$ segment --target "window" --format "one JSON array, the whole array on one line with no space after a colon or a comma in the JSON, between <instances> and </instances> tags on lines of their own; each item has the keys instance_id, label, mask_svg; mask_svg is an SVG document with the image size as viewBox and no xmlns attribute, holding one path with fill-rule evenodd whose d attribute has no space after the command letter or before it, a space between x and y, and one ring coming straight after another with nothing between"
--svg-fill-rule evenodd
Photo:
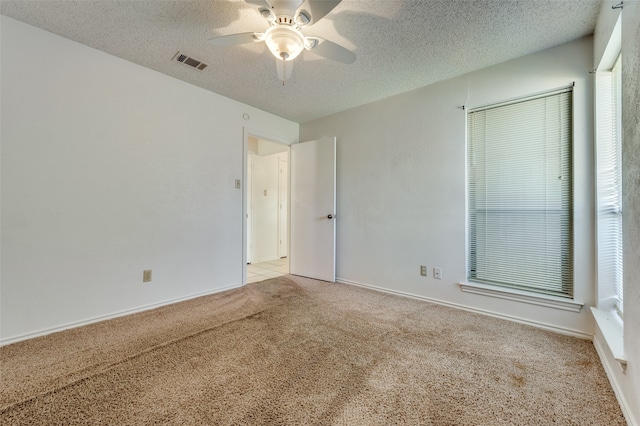
<instances>
[{"instance_id":1,"label":"window","mask_svg":"<svg viewBox=\"0 0 640 426\"><path fill-rule=\"evenodd\" d=\"M621 69L623 65L621 54L621 14L618 13L608 41L596 59L595 90L595 173L596 195L596 229L597 307L590 307L598 328L607 346L624 371L627 364L625 352L623 312L624 304L623 296L622 219L623 211L622 200L622 165L621 104L622 98ZM595 342L599 344L597 334Z\"/></svg>"},{"instance_id":2,"label":"window","mask_svg":"<svg viewBox=\"0 0 640 426\"><path fill-rule=\"evenodd\" d=\"M598 123L596 156L597 160L597 249L599 305L604 310L616 309L621 316L623 312L622 215L621 141L621 57L618 57L611 71L597 72L597 117Z\"/></svg>"},{"instance_id":3,"label":"window","mask_svg":"<svg viewBox=\"0 0 640 426\"><path fill-rule=\"evenodd\" d=\"M468 114L468 281L476 283L572 299L573 295L572 170L572 88L506 103L471 110Z\"/></svg>"}]
</instances>

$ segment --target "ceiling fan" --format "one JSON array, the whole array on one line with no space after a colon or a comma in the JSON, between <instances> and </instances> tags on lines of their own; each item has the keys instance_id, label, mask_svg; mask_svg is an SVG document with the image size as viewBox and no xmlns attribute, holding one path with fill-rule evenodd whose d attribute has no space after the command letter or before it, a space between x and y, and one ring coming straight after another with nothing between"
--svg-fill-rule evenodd
<instances>
[{"instance_id":1,"label":"ceiling fan","mask_svg":"<svg viewBox=\"0 0 640 426\"><path fill-rule=\"evenodd\" d=\"M349 50L337 44L322 38L303 35L301 30L317 22L337 6L342 0L245 0L249 5L258 6L259 13L269 22L270 26L264 33L251 32L234 34L212 38L208 41L215 46L228 46L259 42L264 42L275 57L278 77L283 83L291 77L293 61L304 49L311 51L317 55L343 63L350 64L355 61L356 55Z\"/></svg>"}]
</instances>

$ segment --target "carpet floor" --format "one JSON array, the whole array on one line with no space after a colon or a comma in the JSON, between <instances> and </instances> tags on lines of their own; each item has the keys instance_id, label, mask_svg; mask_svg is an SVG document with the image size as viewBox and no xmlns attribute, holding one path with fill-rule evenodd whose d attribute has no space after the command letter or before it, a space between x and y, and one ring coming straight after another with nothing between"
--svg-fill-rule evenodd
<instances>
[{"instance_id":1,"label":"carpet floor","mask_svg":"<svg viewBox=\"0 0 640 426\"><path fill-rule=\"evenodd\" d=\"M2 385L0 391L0 425L92 424L129 425L164 424L197 425L253 425L328 424L355 425L625 425L625 421L591 342L468 312L355 287L287 276L248 285L242 288L0 347Z\"/></svg>"}]
</instances>

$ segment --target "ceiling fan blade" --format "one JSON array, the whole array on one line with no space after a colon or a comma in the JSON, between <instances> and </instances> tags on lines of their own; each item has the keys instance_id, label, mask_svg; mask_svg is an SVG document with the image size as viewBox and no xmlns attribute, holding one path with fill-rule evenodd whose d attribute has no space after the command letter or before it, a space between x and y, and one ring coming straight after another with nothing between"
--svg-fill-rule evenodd
<instances>
[{"instance_id":1,"label":"ceiling fan blade","mask_svg":"<svg viewBox=\"0 0 640 426\"><path fill-rule=\"evenodd\" d=\"M283 82L283 83L291 79L293 65L293 61L285 61L276 59L276 64L278 79Z\"/></svg>"},{"instance_id":2,"label":"ceiling fan blade","mask_svg":"<svg viewBox=\"0 0 640 426\"><path fill-rule=\"evenodd\" d=\"M244 44L263 41L263 34L261 33L247 32L249 33L242 33L234 34L212 38L207 41L212 44L218 46L228 46Z\"/></svg>"},{"instance_id":3,"label":"ceiling fan blade","mask_svg":"<svg viewBox=\"0 0 640 426\"><path fill-rule=\"evenodd\" d=\"M310 16L309 15L310 20L307 26L309 26L317 22L325 16L335 8L342 0L305 0L299 8L298 13L305 11L309 12Z\"/></svg>"},{"instance_id":4,"label":"ceiling fan blade","mask_svg":"<svg viewBox=\"0 0 640 426\"><path fill-rule=\"evenodd\" d=\"M350 64L354 62L356 58L355 53L335 43L318 37L306 37L307 41L312 41L314 45L310 48L307 49L311 51L326 58L334 60L341 63Z\"/></svg>"},{"instance_id":5,"label":"ceiling fan blade","mask_svg":"<svg viewBox=\"0 0 640 426\"><path fill-rule=\"evenodd\" d=\"M270 8L270 6L267 0L245 0L246 3L260 7L263 7Z\"/></svg>"}]
</instances>

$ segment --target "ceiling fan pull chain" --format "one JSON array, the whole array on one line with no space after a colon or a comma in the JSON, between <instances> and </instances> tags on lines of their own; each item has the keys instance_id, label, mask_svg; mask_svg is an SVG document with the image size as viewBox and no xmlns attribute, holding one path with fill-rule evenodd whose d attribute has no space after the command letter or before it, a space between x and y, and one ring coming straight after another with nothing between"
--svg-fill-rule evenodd
<instances>
[{"instance_id":1,"label":"ceiling fan pull chain","mask_svg":"<svg viewBox=\"0 0 640 426\"><path fill-rule=\"evenodd\" d=\"M283 78L282 85L285 86L286 80L286 61L283 60Z\"/></svg>"},{"instance_id":2,"label":"ceiling fan pull chain","mask_svg":"<svg viewBox=\"0 0 640 426\"><path fill-rule=\"evenodd\" d=\"M287 74L286 71L286 66L287 61L285 60L289 57L289 53L287 52L281 52L280 55L281 59L282 57L283 65L283 78L282 83L283 81L283 86L285 86Z\"/></svg>"}]
</instances>

